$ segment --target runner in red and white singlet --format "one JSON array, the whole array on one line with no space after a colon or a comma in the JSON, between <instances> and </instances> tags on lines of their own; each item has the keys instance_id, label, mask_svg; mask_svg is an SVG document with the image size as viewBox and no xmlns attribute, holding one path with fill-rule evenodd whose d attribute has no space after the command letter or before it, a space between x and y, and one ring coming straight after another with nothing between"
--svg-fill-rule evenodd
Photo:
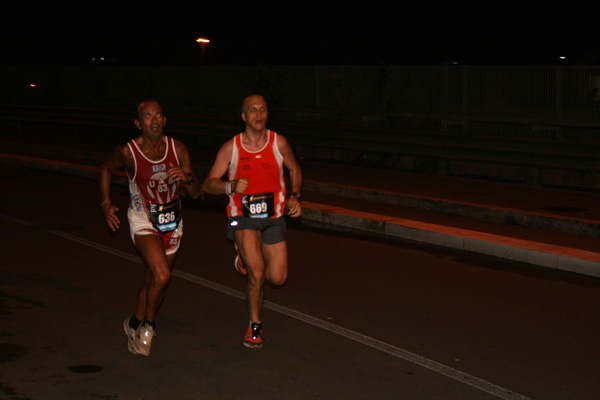
<instances>
[{"instance_id":1,"label":"runner in red and white singlet","mask_svg":"<svg viewBox=\"0 0 600 400\"><path fill-rule=\"evenodd\" d=\"M163 130L166 124L166 119L159 104L153 100L147 100L138 105L138 118L134 121L137 128L141 131L141 135L124 145L117 146L100 168L100 179L101 205L107 224L112 231L119 230L120 220L117 215L118 207L110 201L110 193L112 172L121 168L125 169L129 178L130 202L127 215L132 239L139 251L146 266L145 274L137 299L135 314L124 321L123 328L127 337L129 352L149 356L155 329L155 318L170 281L171 272L182 234L182 225L179 195L180 182L184 182L184 188L190 197L197 198L201 193L201 186L195 176L187 149L181 142L165 136Z\"/></svg>"},{"instance_id":2,"label":"runner in red and white singlet","mask_svg":"<svg viewBox=\"0 0 600 400\"><path fill-rule=\"evenodd\" d=\"M243 194L235 193L231 196L227 207L228 217L243 216L255 218L277 218L282 216L285 208L285 185L283 163L283 157L279 151L277 143L278 134L267 129L267 142L264 147L257 151L247 150L242 143L242 133L234 137L233 149L228 171L230 180L248 179L248 185ZM254 203L256 197L256 207L251 207ZM254 196L251 201L250 196Z\"/></svg>"},{"instance_id":3,"label":"runner in red and white singlet","mask_svg":"<svg viewBox=\"0 0 600 400\"><path fill-rule=\"evenodd\" d=\"M288 264L284 214L286 209L289 216L298 218L301 214L300 191L302 183L302 173L287 139L266 128L268 116L267 104L263 96L253 94L244 99L242 106L242 118L247 129L224 144L217 154L216 160L206 178L204 185L205 191L212 194L226 194L230 197L227 209L229 220L227 235L229 239L234 240L238 254L234 262L236 270L243 276L247 276L246 295L250 320L243 343L245 347L258 348L263 346L261 313L265 281L275 286L282 286L287 279ZM287 201L284 179L284 165L289 172L290 178L291 194ZM224 181L220 178L228 171L229 181Z\"/></svg>"},{"instance_id":4,"label":"runner in red and white singlet","mask_svg":"<svg viewBox=\"0 0 600 400\"><path fill-rule=\"evenodd\" d=\"M167 170L175 166L179 166L179 161L176 153L173 139L164 135L166 147L165 156L157 160L152 160L145 156L133 139L127 144L133 156L134 164L134 169L129 179L130 201L128 216L131 236L149 234L159 234L162 239L166 254L174 254L178 249L183 230L181 216L179 193L179 181L174 181L167 176Z\"/></svg>"}]
</instances>

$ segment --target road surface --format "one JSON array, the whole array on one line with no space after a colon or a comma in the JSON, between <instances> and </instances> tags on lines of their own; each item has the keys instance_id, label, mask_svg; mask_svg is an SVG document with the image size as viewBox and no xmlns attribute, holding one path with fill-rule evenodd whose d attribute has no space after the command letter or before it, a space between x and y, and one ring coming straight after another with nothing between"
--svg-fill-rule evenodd
<instances>
[{"instance_id":1,"label":"road surface","mask_svg":"<svg viewBox=\"0 0 600 400\"><path fill-rule=\"evenodd\" d=\"M150 358L129 354L121 323L132 312L143 269L129 238L125 215L128 194L124 186L113 186L113 201L119 205L123 226L117 235L110 234L104 223L99 204L98 182L2 164L0 169L3 179L0 216L2 227L0 282L0 398L5 399L479 399L600 399L600 280L452 250L387 239L306 227L294 220L287 224L291 274L284 288L267 288L263 316L265 346L258 351L241 346L247 320L243 280L233 270L234 248L225 238L225 212L220 206L186 199L184 206L184 238L170 288L157 319L157 334Z\"/></svg>"}]
</instances>

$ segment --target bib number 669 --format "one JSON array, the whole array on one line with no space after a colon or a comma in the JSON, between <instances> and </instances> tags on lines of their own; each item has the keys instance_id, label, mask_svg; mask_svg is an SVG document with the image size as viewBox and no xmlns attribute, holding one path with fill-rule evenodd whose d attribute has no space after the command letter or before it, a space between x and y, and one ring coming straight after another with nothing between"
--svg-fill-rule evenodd
<instances>
[{"instance_id":1,"label":"bib number 669","mask_svg":"<svg viewBox=\"0 0 600 400\"><path fill-rule=\"evenodd\" d=\"M255 203L251 204L249 208L251 214L258 214L267 212L268 208L268 207L265 201L261 203Z\"/></svg>"}]
</instances>

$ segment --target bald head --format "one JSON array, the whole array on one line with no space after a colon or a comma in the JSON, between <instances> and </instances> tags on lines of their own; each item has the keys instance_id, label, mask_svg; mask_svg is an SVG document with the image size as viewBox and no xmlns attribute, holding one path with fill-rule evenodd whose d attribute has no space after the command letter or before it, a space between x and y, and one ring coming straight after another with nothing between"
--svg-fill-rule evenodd
<instances>
[{"instance_id":1,"label":"bald head","mask_svg":"<svg viewBox=\"0 0 600 400\"><path fill-rule=\"evenodd\" d=\"M242 104L242 118L246 125L246 132L264 133L268 119L268 107L266 101L263 96L254 94L256 95L251 95L245 98Z\"/></svg>"},{"instance_id":2,"label":"bald head","mask_svg":"<svg viewBox=\"0 0 600 400\"><path fill-rule=\"evenodd\" d=\"M160 137L166 124L166 116L164 116L162 109L158 102L151 100L145 100L138 105L138 116L134 121L137 128L141 130L143 135L148 138Z\"/></svg>"},{"instance_id":3,"label":"bald head","mask_svg":"<svg viewBox=\"0 0 600 400\"><path fill-rule=\"evenodd\" d=\"M263 103L267 108L268 106L266 100L262 95L257 94L253 94L248 96L243 100L241 109L244 114L248 111L249 106L254 103L259 102Z\"/></svg>"},{"instance_id":4,"label":"bald head","mask_svg":"<svg viewBox=\"0 0 600 400\"><path fill-rule=\"evenodd\" d=\"M146 99L138 104L137 109L137 114L139 119L142 119L143 114L146 109L151 106L154 108L162 109L159 103L156 101L152 99Z\"/></svg>"}]
</instances>

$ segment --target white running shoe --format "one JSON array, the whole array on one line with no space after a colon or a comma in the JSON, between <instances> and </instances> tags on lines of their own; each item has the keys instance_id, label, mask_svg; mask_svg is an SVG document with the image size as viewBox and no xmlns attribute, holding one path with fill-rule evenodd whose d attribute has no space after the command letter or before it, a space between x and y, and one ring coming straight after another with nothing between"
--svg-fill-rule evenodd
<instances>
[{"instance_id":1,"label":"white running shoe","mask_svg":"<svg viewBox=\"0 0 600 400\"><path fill-rule=\"evenodd\" d=\"M130 321L130 317L128 317L123 323L123 329L125 334L126 334L128 341L128 349L131 353L136 354L138 354L134 347L134 343L137 332L131 327L129 323Z\"/></svg>"},{"instance_id":2,"label":"white running shoe","mask_svg":"<svg viewBox=\"0 0 600 400\"><path fill-rule=\"evenodd\" d=\"M148 356L150 355L151 344L154 336L155 336L155 332L153 327L145 323L143 323L139 328L136 336L134 342L134 348L137 353L141 355Z\"/></svg>"}]
</instances>

